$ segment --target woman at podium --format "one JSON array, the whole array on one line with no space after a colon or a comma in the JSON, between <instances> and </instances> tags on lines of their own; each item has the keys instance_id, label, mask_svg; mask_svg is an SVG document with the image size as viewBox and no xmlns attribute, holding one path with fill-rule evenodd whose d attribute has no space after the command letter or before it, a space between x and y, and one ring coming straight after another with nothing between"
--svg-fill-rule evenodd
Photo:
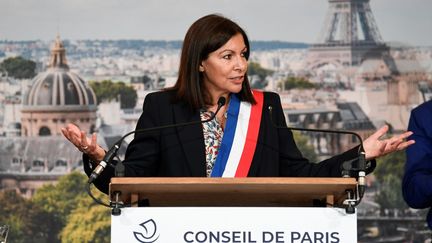
<instances>
[{"instance_id":1,"label":"woman at podium","mask_svg":"<svg viewBox=\"0 0 432 243\"><path fill-rule=\"evenodd\" d=\"M137 123L136 130L155 128L145 132L137 132L133 140L129 145L123 163L125 167L125 176L134 177L297 177L341 177L342 163L358 157L358 147L318 163L312 163L303 157L296 145L291 131L280 127L286 127L285 117L278 94L251 89L247 74L250 47L248 38L244 30L237 24L222 16L213 14L202 17L191 25L184 38L177 81L173 87L147 95L144 102L142 114ZM88 175L107 153L97 143L95 134L89 137L76 126L70 124L62 130L65 137L84 153L84 168ZM403 149L414 142L404 140L412 133L408 132L388 139L379 139L389 130L386 126L381 128L363 142L366 160L370 160L394 151ZM110 179L114 174L114 170L108 166L93 183L102 191L107 193Z\"/></svg>"}]
</instances>

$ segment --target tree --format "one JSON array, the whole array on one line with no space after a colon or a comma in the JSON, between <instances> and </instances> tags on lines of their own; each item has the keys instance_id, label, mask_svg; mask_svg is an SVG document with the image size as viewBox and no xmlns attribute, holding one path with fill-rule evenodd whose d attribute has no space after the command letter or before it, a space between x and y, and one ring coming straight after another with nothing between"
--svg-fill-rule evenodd
<instances>
[{"instance_id":1,"label":"tree","mask_svg":"<svg viewBox=\"0 0 432 243\"><path fill-rule=\"evenodd\" d=\"M0 217L1 223L9 225L8 241L20 243L33 242L47 243L50 242L50 227L52 227L52 216L44 211L43 209L34 204L30 201L23 198L14 191L6 191L0 192L0 200L1 204L0 211Z\"/></svg>"},{"instance_id":2,"label":"tree","mask_svg":"<svg viewBox=\"0 0 432 243\"><path fill-rule=\"evenodd\" d=\"M250 62L248 65L248 75L257 75L263 80L268 76L273 74L275 72L272 70L263 68L259 63L254 62Z\"/></svg>"},{"instance_id":3,"label":"tree","mask_svg":"<svg viewBox=\"0 0 432 243\"><path fill-rule=\"evenodd\" d=\"M0 70L2 70L8 74L8 76L13 77L17 79L29 79L34 77L35 76L36 64L34 61L28 60L19 56L17 57L13 57L5 59L0 65Z\"/></svg>"},{"instance_id":4,"label":"tree","mask_svg":"<svg viewBox=\"0 0 432 243\"><path fill-rule=\"evenodd\" d=\"M111 210L94 202L89 196L80 198L78 205L68 217L68 221L61 233L61 241L66 243L102 243L110 241L110 227L111 221L110 214ZM106 195L96 190L94 194L97 198L106 197Z\"/></svg>"},{"instance_id":5,"label":"tree","mask_svg":"<svg viewBox=\"0 0 432 243\"><path fill-rule=\"evenodd\" d=\"M45 185L38 190L32 200L34 204L42 208L45 214L51 215L51 219L49 223L49 242L109 242L110 236L110 210L94 202L86 193L87 177L83 174L79 172L73 172L60 178L56 185ZM99 198L106 195L97 191L93 193Z\"/></svg>"},{"instance_id":6,"label":"tree","mask_svg":"<svg viewBox=\"0 0 432 243\"><path fill-rule=\"evenodd\" d=\"M32 199L33 202L44 210L48 214L52 215L52 220L50 230L50 242L59 242L59 233L66 224L69 215L77 206L79 199L87 196L85 188L87 177L79 172L73 172L60 178L56 185L47 184L38 189Z\"/></svg>"},{"instance_id":7,"label":"tree","mask_svg":"<svg viewBox=\"0 0 432 243\"><path fill-rule=\"evenodd\" d=\"M315 151L313 146L308 143L309 139L307 136L303 135L298 131L293 131L294 139L296 143L297 146L305 158L306 157L309 161L313 162L317 162L317 155Z\"/></svg>"},{"instance_id":8,"label":"tree","mask_svg":"<svg viewBox=\"0 0 432 243\"><path fill-rule=\"evenodd\" d=\"M286 79L279 82L278 87L279 88L283 90L300 89L311 89L316 88L316 85L310 82L304 78L300 77L289 77Z\"/></svg>"},{"instance_id":9,"label":"tree","mask_svg":"<svg viewBox=\"0 0 432 243\"><path fill-rule=\"evenodd\" d=\"M403 199L401 188L401 178L403 177L404 169L404 165L406 160L405 151L399 151L387 155L381 158L377 159L377 167L374 173L377 179L379 186L379 191L376 197L377 203L380 204L381 208L392 209L405 209L409 207L406 204Z\"/></svg>"},{"instance_id":10,"label":"tree","mask_svg":"<svg viewBox=\"0 0 432 243\"><path fill-rule=\"evenodd\" d=\"M104 101L118 100L120 97L120 103L122 109L135 107L138 97L136 91L131 87L122 82L113 82L110 80L104 80L101 82L91 81L89 83L96 95L99 104Z\"/></svg>"},{"instance_id":11,"label":"tree","mask_svg":"<svg viewBox=\"0 0 432 243\"><path fill-rule=\"evenodd\" d=\"M251 87L254 88L259 89L263 89L267 84L266 80L265 80L267 76L272 75L274 71L267 69L263 68L259 63L251 62L248 65L248 75L251 77L257 76L257 79L252 78L251 83Z\"/></svg>"}]
</instances>

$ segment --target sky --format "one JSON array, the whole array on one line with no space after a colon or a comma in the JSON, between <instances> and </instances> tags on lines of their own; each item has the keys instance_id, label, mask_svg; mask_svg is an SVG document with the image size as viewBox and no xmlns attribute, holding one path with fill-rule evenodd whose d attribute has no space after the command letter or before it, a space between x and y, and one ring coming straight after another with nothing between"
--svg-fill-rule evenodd
<instances>
[{"instance_id":1,"label":"sky","mask_svg":"<svg viewBox=\"0 0 432 243\"><path fill-rule=\"evenodd\" d=\"M274 40L313 43L317 41L327 12L328 0L0 0L0 40L53 40L58 33L65 39L77 40L82 39L134 39L157 40L182 40L189 26L199 17L212 13L219 13L234 20L245 29L251 40ZM432 46L432 0L371 0L370 5L383 40L413 45Z\"/></svg>"}]
</instances>

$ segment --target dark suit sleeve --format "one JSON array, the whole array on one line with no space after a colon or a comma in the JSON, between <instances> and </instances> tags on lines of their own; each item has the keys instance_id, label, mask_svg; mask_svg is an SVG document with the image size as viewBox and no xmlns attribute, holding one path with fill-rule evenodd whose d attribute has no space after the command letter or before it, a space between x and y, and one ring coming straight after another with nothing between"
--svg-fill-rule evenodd
<instances>
[{"instance_id":1,"label":"dark suit sleeve","mask_svg":"<svg viewBox=\"0 0 432 243\"><path fill-rule=\"evenodd\" d=\"M129 177L133 177L156 176L157 164L159 153L159 131L137 133L132 141L128 146L123 164L125 165L125 176ZM157 97L156 93L147 95L143 107L143 111L137 123L136 130L144 129L159 126L158 117L159 113L159 109L163 109L157 105ZM108 194L110 181L114 174L114 169L108 165L100 176L94 181L94 185L101 191ZM84 169L87 175L90 175L92 169L89 163L88 158L85 154L83 157L84 161Z\"/></svg>"},{"instance_id":2,"label":"dark suit sleeve","mask_svg":"<svg viewBox=\"0 0 432 243\"><path fill-rule=\"evenodd\" d=\"M408 127L408 130L413 132L413 134L409 139L415 140L415 144L408 147L406 151L407 157L405 168L405 172L402 185L403 195L405 200L410 207L417 208L426 208L432 206L432 127L432 102L428 102L412 111Z\"/></svg>"},{"instance_id":3,"label":"dark suit sleeve","mask_svg":"<svg viewBox=\"0 0 432 243\"><path fill-rule=\"evenodd\" d=\"M325 160L318 163L312 163L307 160L309 159L304 158L302 154L299 150L294 140L291 130L279 128L278 130L280 162L280 176L293 177L341 177L341 167L343 162L356 158L358 154L358 146L348 151ZM280 95L274 94L271 99L275 110L273 117L275 119L275 123L279 126L286 127L286 123L279 96Z\"/></svg>"},{"instance_id":4,"label":"dark suit sleeve","mask_svg":"<svg viewBox=\"0 0 432 243\"><path fill-rule=\"evenodd\" d=\"M146 132L136 133L134 138L129 145L123 162L125 166L125 176L132 177L138 177L155 176L157 172L160 153L160 130ZM160 126L160 111L168 108L166 107L159 107L162 102L158 102L159 94L161 93L153 93L146 96L143 107L143 111L137 123L136 130L152 128Z\"/></svg>"}]
</instances>

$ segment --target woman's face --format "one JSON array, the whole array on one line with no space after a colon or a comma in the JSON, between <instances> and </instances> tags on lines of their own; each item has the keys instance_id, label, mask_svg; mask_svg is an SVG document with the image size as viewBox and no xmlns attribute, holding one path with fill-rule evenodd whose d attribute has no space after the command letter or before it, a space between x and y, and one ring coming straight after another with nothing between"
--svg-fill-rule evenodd
<instances>
[{"instance_id":1,"label":"woman's face","mask_svg":"<svg viewBox=\"0 0 432 243\"><path fill-rule=\"evenodd\" d=\"M245 56L247 49L242 35L238 33L231 38L227 43L217 50L209 54L208 58L202 62L199 69L203 74L205 87L214 101L222 96L226 96L230 93L237 93L241 91L243 82L247 71L247 61Z\"/></svg>"}]
</instances>

